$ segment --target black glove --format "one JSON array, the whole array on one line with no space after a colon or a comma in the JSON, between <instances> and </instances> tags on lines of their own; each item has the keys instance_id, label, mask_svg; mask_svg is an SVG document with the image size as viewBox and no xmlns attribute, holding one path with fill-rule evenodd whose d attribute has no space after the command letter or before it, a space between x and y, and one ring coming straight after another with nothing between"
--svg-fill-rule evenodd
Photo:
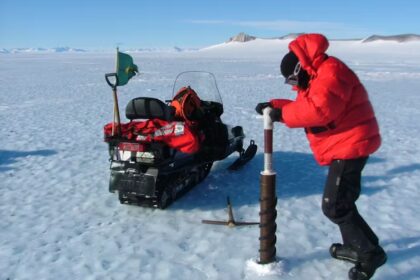
<instances>
[{"instance_id":1,"label":"black glove","mask_svg":"<svg viewBox=\"0 0 420 280\"><path fill-rule=\"evenodd\" d=\"M265 109L267 107L271 107L271 106L270 102L261 102L263 103L258 103L256 107L255 108L256 112L261 115L264 113L262 112L264 108Z\"/></svg>"},{"instance_id":2,"label":"black glove","mask_svg":"<svg viewBox=\"0 0 420 280\"><path fill-rule=\"evenodd\" d=\"M269 113L270 119L271 117L272 122L280 122L284 121L282 119L282 110L280 109L275 108Z\"/></svg>"}]
</instances>

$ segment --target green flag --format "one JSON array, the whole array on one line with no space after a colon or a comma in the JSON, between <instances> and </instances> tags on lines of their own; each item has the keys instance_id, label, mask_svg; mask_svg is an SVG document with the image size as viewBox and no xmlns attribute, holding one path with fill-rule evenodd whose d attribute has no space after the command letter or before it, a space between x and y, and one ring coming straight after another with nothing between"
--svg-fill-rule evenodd
<instances>
[{"instance_id":1,"label":"green flag","mask_svg":"<svg viewBox=\"0 0 420 280\"><path fill-rule=\"evenodd\" d=\"M127 84L128 81L134 76L135 76L138 71L138 67L133 62L133 58L129 55L118 51L118 48L117 50L117 57L116 70L118 78L118 85L116 86L121 86Z\"/></svg>"}]
</instances>

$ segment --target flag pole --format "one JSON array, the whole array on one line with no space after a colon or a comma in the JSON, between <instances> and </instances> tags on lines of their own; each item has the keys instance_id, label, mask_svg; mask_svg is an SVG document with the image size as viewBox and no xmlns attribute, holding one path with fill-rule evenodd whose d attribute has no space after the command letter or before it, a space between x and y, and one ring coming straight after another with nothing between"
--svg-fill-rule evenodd
<instances>
[{"instance_id":1,"label":"flag pole","mask_svg":"<svg viewBox=\"0 0 420 280\"><path fill-rule=\"evenodd\" d=\"M116 49L116 69L115 80L116 78L115 84L112 85L113 96L114 106L113 115L112 136L115 136L116 131L119 137L121 134L120 117L118 99L117 93L118 79L118 75L117 75L119 67L119 58L118 56L119 50L118 46Z\"/></svg>"},{"instance_id":2,"label":"flag pole","mask_svg":"<svg viewBox=\"0 0 420 280\"><path fill-rule=\"evenodd\" d=\"M114 113L112 131L112 136L115 136L115 130L118 130L117 131L117 135L120 136L121 134L120 118L119 107L118 103L117 90L116 86L111 90L113 90L114 108ZM115 128L116 125L116 129Z\"/></svg>"}]
</instances>

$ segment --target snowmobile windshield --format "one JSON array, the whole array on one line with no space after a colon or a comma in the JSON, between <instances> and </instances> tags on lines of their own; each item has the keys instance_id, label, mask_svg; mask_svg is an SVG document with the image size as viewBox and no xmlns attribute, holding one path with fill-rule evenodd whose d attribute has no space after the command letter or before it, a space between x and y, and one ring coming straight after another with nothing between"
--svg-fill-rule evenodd
<instances>
[{"instance_id":1,"label":"snowmobile windshield","mask_svg":"<svg viewBox=\"0 0 420 280\"><path fill-rule=\"evenodd\" d=\"M188 86L196 92L201 100L206 101L214 102L222 104L222 100L219 91L215 77L212 73L208 72L200 71L189 71L178 74L174 84L172 97L174 97L179 90L183 87L188 87Z\"/></svg>"}]
</instances>

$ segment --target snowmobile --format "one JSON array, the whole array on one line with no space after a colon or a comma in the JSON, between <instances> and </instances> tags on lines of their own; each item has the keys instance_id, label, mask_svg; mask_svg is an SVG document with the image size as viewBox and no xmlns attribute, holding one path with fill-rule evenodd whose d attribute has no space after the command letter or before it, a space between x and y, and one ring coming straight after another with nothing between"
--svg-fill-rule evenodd
<instances>
[{"instance_id":1,"label":"snowmobile","mask_svg":"<svg viewBox=\"0 0 420 280\"><path fill-rule=\"evenodd\" d=\"M223 105L214 75L208 72L194 71L180 73L174 81L172 99L164 101L156 98L146 97L135 98L127 104L125 113L130 122L120 126L118 134L110 133L110 123L105 128L105 141L108 145L110 158L110 171L109 192L118 192L119 199L122 204L127 204L164 209L196 185L203 181L209 173L214 162L222 160L237 151L240 156L228 168L232 170L237 170L253 158L256 153L257 147L252 139L246 151L243 146L245 135L241 126L228 126L220 120L224 110ZM187 106L188 100L182 98L185 92L195 92L199 100L191 98L190 103L195 104L196 108L189 111L178 107ZM186 131L193 136L185 140Z\"/></svg>"}]
</instances>

